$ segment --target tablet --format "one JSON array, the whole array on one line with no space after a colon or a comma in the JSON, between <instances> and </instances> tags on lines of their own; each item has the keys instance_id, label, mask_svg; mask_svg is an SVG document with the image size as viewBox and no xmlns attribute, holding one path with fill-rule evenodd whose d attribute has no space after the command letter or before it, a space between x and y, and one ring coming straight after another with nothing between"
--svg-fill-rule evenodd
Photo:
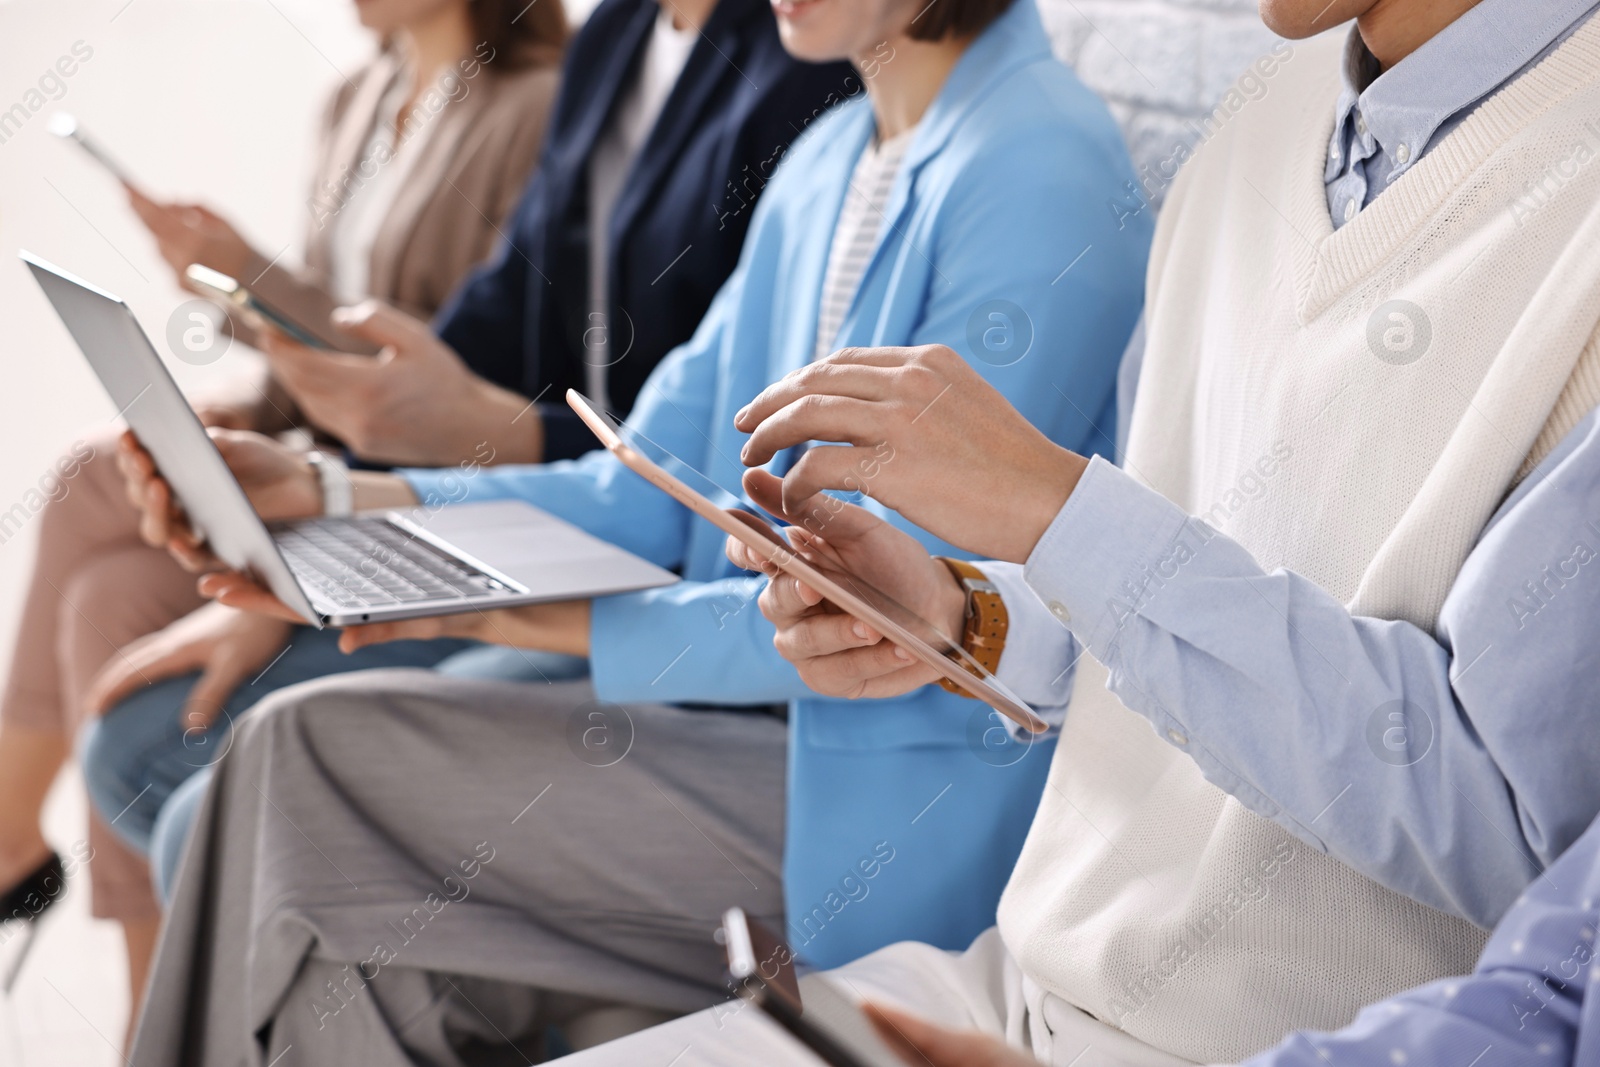
<instances>
[{"instance_id":1,"label":"tablet","mask_svg":"<svg viewBox=\"0 0 1600 1067\"><path fill-rule=\"evenodd\" d=\"M271 326L298 343L317 350L334 351L333 345L262 298L242 283L223 273L196 263L188 266L185 271L186 280L197 292L230 310L237 311L251 327L260 330L263 325ZM338 334L339 350L359 355L377 355L381 348L359 337Z\"/></svg>"},{"instance_id":2,"label":"tablet","mask_svg":"<svg viewBox=\"0 0 1600 1067\"><path fill-rule=\"evenodd\" d=\"M127 170L121 164L83 130L73 115L66 112L56 112L51 116L47 127L50 133L65 140L70 140L122 184L130 188L139 188Z\"/></svg>"},{"instance_id":3,"label":"tablet","mask_svg":"<svg viewBox=\"0 0 1600 1067\"><path fill-rule=\"evenodd\" d=\"M827 975L810 974L803 988L795 973L795 953L774 933L736 907L725 912L719 935L727 959L729 984L737 995L760 1008L830 1067L905 1067L874 1030L871 1023L848 992Z\"/></svg>"},{"instance_id":4,"label":"tablet","mask_svg":"<svg viewBox=\"0 0 1600 1067\"><path fill-rule=\"evenodd\" d=\"M972 697L985 703L1032 733L1043 733L1049 725L951 638L863 580L833 566L798 556L755 506L736 497L733 502L747 514L742 521L623 439L624 429L575 390L567 390L567 402L603 444L624 465L727 534L733 536L783 572L804 582L842 611L868 624L895 644L921 659ZM662 452L685 474L703 483L711 481L631 429L626 432Z\"/></svg>"}]
</instances>

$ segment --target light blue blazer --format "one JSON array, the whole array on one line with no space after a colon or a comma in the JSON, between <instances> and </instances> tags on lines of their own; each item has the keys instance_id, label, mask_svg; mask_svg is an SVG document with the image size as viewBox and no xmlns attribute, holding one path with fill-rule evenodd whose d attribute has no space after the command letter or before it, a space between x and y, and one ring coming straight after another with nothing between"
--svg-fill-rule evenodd
<instances>
[{"instance_id":1,"label":"light blue blazer","mask_svg":"<svg viewBox=\"0 0 1600 1067\"><path fill-rule=\"evenodd\" d=\"M592 675L600 698L610 702L791 703L785 888L791 940L813 962L829 967L904 938L957 949L989 925L1042 790L1051 747L995 747L996 719L985 707L930 686L899 699L849 702L818 698L772 648L773 631L754 603L763 579L736 572L724 561L722 534L599 451L575 461L488 469L469 477L448 470L404 472L424 501L522 498L684 576L674 587L597 600L592 623ZM833 345L888 346L944 343L966 356L1001 393L1054 441L1083 453L1113 450L1116 364L1140 310L1150 231L1145 218L1120 219L1115 207L1133 175L1119 132L1102 103L1053 57L1033 0L1019 0L966 51L920 124L893 188L878 244ZM808 362L814 353L820 295L834 228L854 166L875 127L869 103L862 94L814 121L775 172L756 210L740 261L693 336L655 369L628 421L648 438L725 487L738 488L743 437L733 426L733 414L768 384ZM957 551L870 503L939 554Z\"/></svg>"}]
</instances>

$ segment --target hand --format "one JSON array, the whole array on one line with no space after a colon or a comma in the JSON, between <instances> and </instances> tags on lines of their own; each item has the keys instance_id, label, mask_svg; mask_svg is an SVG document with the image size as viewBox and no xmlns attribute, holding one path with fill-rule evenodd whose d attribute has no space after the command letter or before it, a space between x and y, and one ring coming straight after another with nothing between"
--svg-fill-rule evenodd
<instances>
[{"instance_id":1,"label":"hand","mask_svg":"<svg viewBox=\"0 0 1600 1067\"><path fill-rule=\"evenodd\" d=\"M580 600L529 605L347 627L342 633L339 648L348 654L360 648L398 640L428 640L440 638L462 638L517 648L534 649L583 656L588 656L592 601ZM231 570L206 575L199 581L199 593L228 606L281 619L298 620L299 616L249 576Z\"/></svg>"},{"instance_id":2,"label":"hand","mask_svg":"<svg viewBox=\"0 0 1600 1067\"><path fill-rule=\"evenodd\" d=\"M958 639L963 629L967 596L944 565L933 559L916 539L863 509L822 495L786 510L781 498L783 483L766 471L749 471L743 479L747 493L762 507L796 524L786 531L797 554L856 574L871 575L872 584L907 609ZM773 647L796 667L806 685L822 695L849 699L899 696L942 677L932 668L864 623L845 614L800 580L778 573L738 540L729 537L725 553L736 566L767 572L772 579L757 601L764 616L777 627Z\"/></svg>"},{"instance_id":3,"label":"hand","mask_svg":"<svg viewBox=\"0 0 1600 1067\"><path fill-rule=\"evenodd\" d=\"M211 399L202 398L194 400L193 407L196 415L203 426L240 431L258 430L260 422L260 405L243 398L234 399L219 396Z\"/></svg>"},{"instance_id":4,"label":"hand","mask_svg":"<svg viewBox=\"0 0 1600 1067\"><path fill-rule=\"evenodd\" d=\"M131 186L125 186L132 208L156 240L160 254L174 271L181 288L190 289L185 274L187 267L197 263L241 280L253 253L249 245L229 223L202 205L177 203L159 204Z\"/></svg>"},{"instance_id":5,"label":"hand","mask_svg":"<svg viewBox=\"0 0 1600 1067\"><path fill-rule=\"evenodd\" d=\"M133 642L105 664L90 686L87 701L89 713L100 716L144 685L193 672L201 672L183 706L180 721L188 728L206 729L213 723L231 695L243 683L265 669L287 645L293 628L288 622L238 611L220 604L207 604L163 629Z\"/></svg>"},{"instance_id":6,"label":"hand","mask_svg":"<svg viewBox=\"0 0 1600 1067\"><path fill-rule=\"evenodd\" d=\"M537 411L522 397L477 377L450 347L435 336L427 324L371 299L354 308L338 309L333 320L337 328L384 346L376 357L324 351L303 346L272 330L263 330L262 347L278 380L311 422L341 440L363 458L399 465L448 466L464 461L538 463L542 454L542 424Z\"/></svg>"},{"instance_id":7,"label":"hand","mask_svg":"<svg viewBox=\"0 0 1600 1067\"><path fill-rule=\"evenodd\" d=\"M263 366L260 370L230 377L225 384L209 390L191 400L191 405L203 426L275 435L295 427L294 404Z\"/></svg>"},{"instance_id":8,"label":"hand","mask_svg":"<svg viewBox=\"0 0 1600 1067\"><path fill-rule=\"evenodd\" d=\"M267 437L254 433L214 429L209 434L259 514L268 521L314 516L322 511L321 485L315 472L301 454ZM154 461L130 431L119 440L117 463L124 477L128 499L141 513L140 534L148 545L166 548L189 570L207 570L217 565L173 497L169 486L156 469Z\"/></svg>"},{"instance_id":9,"label":"hand","mask_svg":"<svg viewBox=\"0 0 1600 1067\"><path fill-rule=\"evenodd\" d=\"M1048 440L956 353L939 345L919 348L845 349L791 374L763 391L735 417L738 429L752 434L741 455L749 467L766 463L780 450L812 440L846 442L846 446L811 447L784 479L784 500L806 500L825 488L864 492L941 539L988 558L1024 562L1075 486L1088 461Z\"/></svg>"},{"instance_id":10,"label":"hand","mask_svg":"<svg viewBox=\"0 0 1600 1067\"><path fill-rule=\"evenodd\" d=\"M863 1010L879 1035L902 1060L912 1067L1039 1067L1039 1062L1024 1052L1014 1049L997 1039L978 1032L964 1032L945 1029L906 1013L872 1003L863 1004Z\"/></svg>"}]
</instances>

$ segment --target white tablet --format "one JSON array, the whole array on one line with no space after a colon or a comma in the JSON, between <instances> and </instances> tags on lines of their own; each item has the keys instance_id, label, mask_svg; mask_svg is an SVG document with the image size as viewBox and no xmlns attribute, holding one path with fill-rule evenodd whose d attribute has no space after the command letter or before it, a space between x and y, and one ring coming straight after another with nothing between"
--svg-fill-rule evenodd
<instances>
[{"instance_id":1,"label":"white tablet","mask_svg":"<svg viewBox=\"0 0 1600 1067\"><path fill-rule=\"evenodd\" d=\"M895 644L912 653L962 689L1031 732L1040 733L1049 728L1044 721L951 638L868 583L833 566L800 557L751 504L739 501L750 512L739 519L624 440L623 432L647 440L619 426L581 394L569 388L566 401L606 447L624 465L730 536L735 537L776 567L812 587L842 611L868 624ZM685 471L701 481L710 482L686 463L671 457ZM651 446L671 456L652 441Z\"/></svg>"}]
</instances>

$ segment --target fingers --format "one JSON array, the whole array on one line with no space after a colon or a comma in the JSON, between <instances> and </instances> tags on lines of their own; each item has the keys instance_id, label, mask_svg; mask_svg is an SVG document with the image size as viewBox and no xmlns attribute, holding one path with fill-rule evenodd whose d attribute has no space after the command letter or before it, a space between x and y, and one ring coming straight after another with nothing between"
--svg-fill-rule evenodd
<instances>
[{"instance_id":1,"label":"fingers","mask_svg":"<svg viewBox=\"0 0 1600 1067\"><path fill-rule=\"evenodd\" d=\"M882 636L866 623L843 613L825 612L798 619L778 631L774 637L774 646L784 658L796 663L874 645L883 640ZM913 656L890 644L886 654L870 658L873 664L882 662L884 666L878 673L887 673L904 667L913 661Z\"/></svg>"},{"instance_id":2,"label":"fingers","mask_svg":"<svg viewBox=\"0 0 1600 1067\"><path fill-rule=\"evenodd\" d=\"M953 1063L940 1057L940 1051L931 1047L938 1039L933 1026L911 1015L890 1009L871 1002L864 1002L861 1008L876 1032L895 1054L912 1067L964 1067L968 1065Z\"/></svg>"},{"instance_id":3,"label":"fingers","mask_svg":"<svg viewBox=\"0 0 1600 1067\"><path fill-rule=\"evenodd\" d=\"M907 653L885 640L875 645L802 661L794 664L803 682L811 689L824 696L847 700L896 698L938 680L938 671L913 659L907 663Z\"/></svg>"},{"instance_id":4,"label":"fingers","mask_svg":"<svg viewBox=\"0 0 1600 1067\"><path fill-rule=\"evenodd\" d=\"M143 495L140 505L141 512L140 529L142 539L152 547L164 547L171 539L171 500L170 491L165 482L158 478L152 478L143 485Z\"/></svg>"},{"instance_id":5,"label":"fingers","mask_svg":"<svg viewBox=\"0 0 1600 1067\"><path fill-rule=\"evenodd\" d=\"M400 640L428 640L443 636L444 628L439 617L372 624L348 627L341 634L339 645L341 651L348 654L369 646Z\"/></svg>"},{"instance_id":6,"label":"fingers","mask_svg":"<svg viewBox=\"0 0 1600 1067\"><path fill-rule=\"evenodd\" d=\"M159 635L152 634L131 643L110 659L92 681L85 699L85 705L90 714L99 716L144 686L194 669L197 664L183 656L183 649L163 655L151 652Z\"/></svg>"},{"instance_id":7,"label":"fingers","mask_svg":"<svg viewBox=\"0 0 1600 1067\"><path fill-rule=\"evenodd\" d=\"M215 661L207 664L191 688L180 713L180 724L189 729L207 730L220 715L230 697L245 679L248 672L230 656L219 655Z\"/></svg>"},{"instance_id":8,"label":"fingers","mask_svg":"<svg viewBox=\"0 0 1600 1067\"><path fill-rule=\"evenodd\" d=\"M351 374L370 370L373 364L369 357L312 348L290 338L267 323L259 332L260 349L267 357L275 373L288 380L289 387L334 389L346 382Z\"/></svg>"},{"instance_id":9,"label":"fingers","mask_svg":"<svg viewBox=\"0 0 1600 1067\"><path fill-rule=\"evenodd\" d=\"M963 1032L945 1029L909 1014L868 1001L862 1005L862 1010L885 1043L906 1063L919 1067L1017 1067L1036 1063L1031 1057L1010 1048L1000 1041L977 1032Z\"/></svg>"},{"instance_id":10,"label":"fingers","mask_svg":"<svg viewBox=\"0 0 1600 1067\"><path fill-rule=\"evenodd\" d=\"M814 532L819 532L825 526L835 529L841 520L860 522L845 514L853 506L830 496L821 496L825 491L832 490L869 495L885 503L882 494L888 483L880 481L875 489L867 471L877 475L883 467L881 448L830 446L809 449L782 479L782 491L786 518Z\"/></svg>"},{"instance_id":11,"label":"fingers","mask_svg":"<svg viewBox=\"0 0 1600 1067\"><path fill-rule=\"evenodd\" d=\"M764 470L754 469L744 472L743 481L744 490L757 505L795 525L790 531L790 537L802 551L816 546L818 536L824 533L841 543L866 536L876 527L883 525L883 520L865 509L831 496L824 495L806 483L822 477L814 466L794 477L805 461L805 456L788 477L781 479ZM862 493L868 488L864 479L856 484L848 474L832 480L842 483L833 487ZM847 449L816 449L811 452L851 452ZM852 468L859 473L861 464L855 463ZM834 462L826 459L817 463Z\"/></svg>"},{"instance_id":12,"label":"fingers","mask_svg":"<svg viewBox=\"0 0 1600 1067\"><path fill-rule=\"evenodd\" d=\"M194 411L204 427L240 431L251 430L253 421L251 413L242 406L224 403L198 405Z\"/></svg>"},{"instance_id":13,"label":"fingers","mask_svg":"<svg viewBox=\"0 0 1600 1067\"><path fill-rule=\"evenodd\" d=\"M725 542L725 555L733 565L747 571L758 572L771 577L780 573L777 566L737 537L730 535ZM729 514L738 518L753 528L765 531L767 535L777 537L761 520L744 512L730 510ZM779 540L778 544L787 548L787 544Z\"/></svg>"},{"instance_id":14,"label":"fingers","mask_svg":"<svg viewBox=\"0 0 1600 1067\"><path fill-rule=\"evenodd\" d=\"M201 595L235 608L299 623L305 621L274 595L246 575L231 570L204 575L196 585Z\"/></svg>"},{"instance_id":15,"label":"fingers","mask_svg":"<svg viewBox=\"0 0 1600 1067\"><path fill-rule=\"evenodd\" d=\"M763 615L781 630L809 614L822 600L821 595L809 586L797 579L786 575L780 575L773 578L759 596L758 605Z\"/></svg>"},{"instance_id":16,"label":"fingers","mask_svg":"<svg viewBox=\"0 0 1600 1067\"><path fill-rule=\"evenodd\" d=\"M203 540L190 528L185 524L178 524L173 527L172 534L166 543L167 550L183 568L191 573L199 574L217 569L220 565L219 559L207 549Z\"/></svg>"},{"instance_id":17,"label":"fingers","mask_svg":"<svg viewBox=\"0 0 1600 1067\"><path fill-rule=\"evenodd\" d=\"M910 348L879 348L875 349L844 349L792 373L765 389L735 415L735 426L743 432L750 432L776 412L808 394L819 393L869 400L882 400L893 391L893 376L890 372L910 361L919 350Z\"/></svg>"},{"instance_id":18,"label":"fingers","mask_svg":"<svg viewBox=\"0 0 1600 1067\"><path fill-rule=\"evenodd\" d=\"M331 322L339 329L354 334L381 346L391 346L402 352L416 350L418 345L432 343L433 333L427 324L381 301L370 299L351 307L338 308L332 313Z\"/></svg>"},{"instance_id":19,"label":"fingers","mask_svg":"<svg viewBox=\"0 0 1600 1067\"><path fill-rule=\"evenodd\" d=\"M164 222L165 212L161 206L134 186L124 183L123 186L128 196L129 203L134 212L147 227L153 229L158 222Z\"/></svg>"},{"instance_id":20,"label":"fingers","mask_svg":"<svg viewBox=\"0 0 1600 1067\"><path fill-rule=\"evenodd\" d=\"M126 496L132 506L140 512L140 536L151 547L164 547L172 536L173 507L169 488L158 475L153 461L131 432L125 432L118 441L117 466L124 479Z\"/></svg>"},{"instance_id":21,"label":"fingers","mask_svg":"<svg viewBox=\"0 0 1600 1067\"><path fill-rule=\"evenodd\" d=\"M781 450L809 441L829 441L860 445L885 440L880 428L883 421L882 397L867 400L854 397L808 392L770 414L754 428L741 453L740 460L747 466L756 466L766 463Z\"/></svg>"}]
</instances>

